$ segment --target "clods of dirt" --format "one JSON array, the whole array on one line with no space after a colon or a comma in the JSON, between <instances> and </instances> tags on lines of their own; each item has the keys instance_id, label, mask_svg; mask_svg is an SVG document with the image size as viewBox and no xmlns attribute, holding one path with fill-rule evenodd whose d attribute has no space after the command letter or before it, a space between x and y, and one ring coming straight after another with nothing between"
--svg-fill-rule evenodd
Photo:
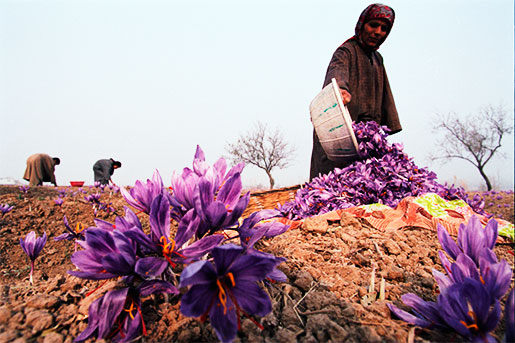
<instances>
[{"instance_id":1,"label":"clods of dirt","mask_svg":"<svg viewBox=\"0 0 515 343\"><path fill-rule=\"evenodd\" d=\"M280 236L260 242L257 248L288 259L279 267L286 275L289 281L282 283L266 282L263 286L272 300L273 312L262 318L241 317L241 328L235 342L299 342L306 343L329 342L458 342L463 338L452 332L434 331L416 328L393 317L385 304L392 303L407 310L400 300L401 295L412 292L431 302L436 299L438 289L431 273L433 268L442 271L438 257L439 243L435 232L415 227L382 231L376 229L362 220L345 215L339 220L330 222L316 218L305 221L301 227L286 232ZM112 222L117 215L123 215L125 203L119 193L101 192L101 200L112 203L114 213L99 211L95 214L91 204L84 199L85 194L72 187L36 187L24 193L14 186L0 186L0 203L14 206L13 210L0 217L0 342L71 342L87 325L87 309L89 304L104 291L116 286L116 280L107 283L84 280L70 276L66 272L75 268L69 259L75 248L72 241L57 242L52 239L64 232L63 215L73 225L80 222L86 226L93 226L95 217ZM142 308L147 335L139 339L143 342L218 342L209 322L184 316L179 312L179 298L159 295L145 299ZM29 282L30 264L18 241L33 229L39 236L45 231L49 239L36 264L33 287ZM247 213L264 208L274 208L278 202L288 201L294 188L271 192L268 200L266 192L254 193ZM502 244L494 247L498 258L507 260L513 268L513 244ZM60 189L65 189L64 203L59 206L54 203ZM504 330L502 321L493 335L500 341ZM146 229L149 225L144 215L139 215ZM99 190L83 188L88 194Z\"/></svg>"}]
</instances>

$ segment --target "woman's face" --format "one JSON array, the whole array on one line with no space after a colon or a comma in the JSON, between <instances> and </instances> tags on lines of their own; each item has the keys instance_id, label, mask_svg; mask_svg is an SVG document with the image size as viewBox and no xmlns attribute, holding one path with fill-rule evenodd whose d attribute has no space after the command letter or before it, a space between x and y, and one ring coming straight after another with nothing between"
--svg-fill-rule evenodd
<instances>
[{"instance_id":1,"label":"woman's face","mask_svg":"<svg viewBox=\"0 0 515 343\"><path fill-rule=\"evenodd\" d=\"M364 24L361 37L362 42L368 47L372 48L376 48L384 39L387 33L389 26L389 22L383 19L372 19Z\"/></svg>"}]
</instances>

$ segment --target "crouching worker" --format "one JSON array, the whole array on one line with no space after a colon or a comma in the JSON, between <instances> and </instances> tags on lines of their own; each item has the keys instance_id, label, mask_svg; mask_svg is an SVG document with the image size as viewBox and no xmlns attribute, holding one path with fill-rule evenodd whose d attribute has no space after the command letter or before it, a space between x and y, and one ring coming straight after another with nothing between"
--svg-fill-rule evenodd
<instances>
[{"instance_id":1,"label":"crouching worker","mask_svg":"<svg viewBox=\"0 0 515 343\"><path fill-rule=\"evenodd\" d=\"M39 186L43 185L43 182L51 182L55 186L57 186L54 171L55 173L55 166L60 164L60 159L56 157L51 157L46 154L38 153L40 154L34 154L28 157L26 169L23 178L24 180L29 181L29 186Z\"/></svg>"},{"instance_id":2,"label":"crouching worker","mask_svg":"<svg viewBox=\"0 0 515 343\"><path fill-rule=\"evenodd\" d=\"M95 163L93 167L94 175L94 182L100 182L100 184L108 185L109 183L114 184L111 178L113 174L115 169L121 168L121 162L115 160L111 158L109 159L103 159L99 160Z\"/></svg>"}]
</instances>

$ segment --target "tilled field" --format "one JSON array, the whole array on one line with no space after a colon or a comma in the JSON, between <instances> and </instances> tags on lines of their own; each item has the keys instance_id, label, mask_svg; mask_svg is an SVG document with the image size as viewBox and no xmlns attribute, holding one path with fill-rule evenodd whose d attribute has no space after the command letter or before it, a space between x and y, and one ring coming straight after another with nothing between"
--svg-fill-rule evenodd
<instances>
[{"instance_id":1,"label":"tilled field","mask_svg":"<svg viewBox=\"0 0 515 343\"><path fill-rule=\"evenodd\" d=\"M330 222L316 218L306 220L301 227L260 243L259 249L288 259L279 267L288 277L287 283L268 283L264 286L272 299L273 311L264 318L256 318L262 329L249 318L242 318L241 329L236 342L438 342L463 341L454 333L418 329L392 317L385 303L391 302L406 309L399 300L401 295L410 292L417 294L426 300L434 300L439 291L431 274L433 268L442 271L437 252L441 249L435 232L414 227L406 227L400 230L379 231L363 221L346 215L338 221ZM51 187L32 188L25 194L15 186L0 186L0 203L14 206L13 210L0 218L0 342L71 342L87 325L88 305L105 291L116 286L117 281L101 282L87 281L70 276L66 272L75 268L69 259L74 251L73 242L65 241L55 242L53 238L65 232L62 216L66 215L70 223L82 223L86 226L93 226L94 210L77 188L59 187L66 194L62 206L54 203L59 189ZM143 302L143 315L147 332L140 340L144 342L217 342L216 337L208 322L183 316L179 311L179 299L175 297L153 296ZM45 231L49 239L36 264L33 287L29 282L30 265L18 242L32 230L41 236ZM246 214L265 208L272 208L293 198L296 186L270 192L254 192ZM499 217L513 222L513 194L504 194L488 200L487 210ZM116 215L122 215L125 202L119 193L103 192L102 200L111 203L115 213L98 212L96 217L113 222ZM513 244L498 244L495 249L498 257L507 260L513 268ZM384 300L375 299L380 290L381 279L385 281ZM503 321L494 333L499 342L504 330ZM144 228L149 229L145 216L141 215ZM375 285L374 290L369 289L373 279ZM88 192L97 191L85 188Z\"/></svg>"}]
</instances>

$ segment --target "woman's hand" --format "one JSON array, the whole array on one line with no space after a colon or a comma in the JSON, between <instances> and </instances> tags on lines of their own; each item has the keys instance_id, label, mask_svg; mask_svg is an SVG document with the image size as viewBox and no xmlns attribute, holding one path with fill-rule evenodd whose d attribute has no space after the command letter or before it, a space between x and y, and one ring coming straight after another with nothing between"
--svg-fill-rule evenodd
<instances>
[{"instance_id":1,"label":"woman's hand","mask_svg":"<svg viewBox=\"0 0 515 343\"><path fill-rule=\"evenodd\" d=\"M340 89L340 91L344 105L350 103L352 97L350 93L346 90L342 89Z\"/></svg>"}]
</instances>

